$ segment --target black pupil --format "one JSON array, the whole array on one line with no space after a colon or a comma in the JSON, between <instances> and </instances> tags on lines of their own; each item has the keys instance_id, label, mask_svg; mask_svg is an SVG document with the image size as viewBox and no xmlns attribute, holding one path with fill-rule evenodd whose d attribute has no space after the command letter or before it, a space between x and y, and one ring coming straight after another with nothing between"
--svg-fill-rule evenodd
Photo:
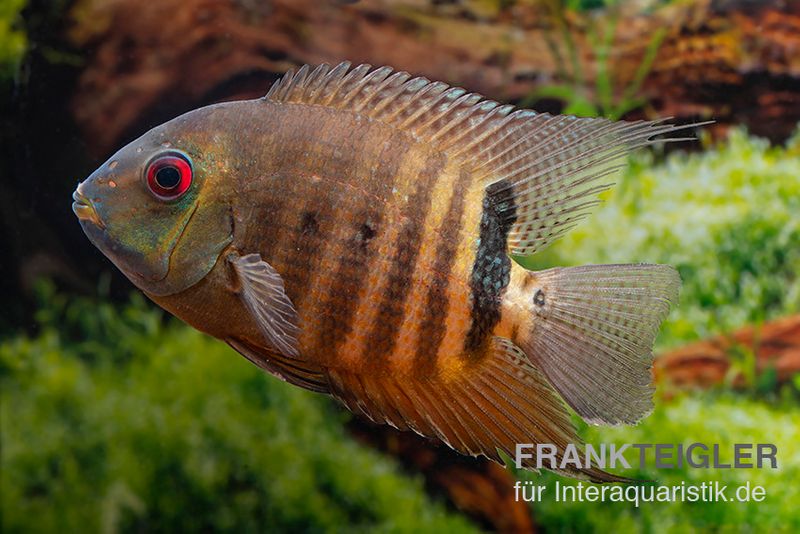
<instances>
[{"instance_id":1,"label":"black pupil","mask_svg":"<svg viewBox=\"0 0 800 534\"><path fill-rule=\"evenodd\" d=\"M175 166L169 165L156 170L155 180L160 187L164 189L171 189L176 187L180 181L180 171Z\"/></svg>"}]
</instances>

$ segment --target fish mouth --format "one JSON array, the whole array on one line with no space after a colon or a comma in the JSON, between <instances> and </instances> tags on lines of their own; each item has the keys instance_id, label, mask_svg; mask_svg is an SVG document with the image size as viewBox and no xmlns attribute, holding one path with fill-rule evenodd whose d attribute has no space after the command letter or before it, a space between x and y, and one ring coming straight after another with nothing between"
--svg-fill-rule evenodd
<instances>
[{"instance_id":1,"label":"fish mouth","mask_svg":"<svg viewBox=\"0 0 800 534\"><path fill-rule=\"evenodd\" d=\"M72 210L79 220L84 221L89 221L100 229L104 229L105 225L100 217L91 201L79 191L80 186L73 193L72 197L74 201L72 205Z\"/></svg>"}]
</instances>

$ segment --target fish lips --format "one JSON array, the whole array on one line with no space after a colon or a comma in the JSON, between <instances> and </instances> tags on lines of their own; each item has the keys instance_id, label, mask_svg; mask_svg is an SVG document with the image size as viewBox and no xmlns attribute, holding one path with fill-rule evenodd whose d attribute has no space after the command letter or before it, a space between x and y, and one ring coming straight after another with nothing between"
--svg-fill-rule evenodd
<instances>
[{"instance_id":1,"label":"fish lips","mask_svg":"<svg viewBox=\"0 0 800 534\"><path fill-rule=\"evenodd\" d=\"M122 246L109 234L108 229L93 201L81 190L85 183L83 181L73 193L73 199L72 210L77 217L84 232L92 244L96 247L106 256L135 284L139 286L148 282L158 282L163 280L167 277L169 270L169 258L164 258L153 270L152 258L147 257L139 251Z\"/></svg>"},{"instance_id":2,"label":"fish lips","mask_svg":"<svg viewBox=\"0 0 800 534\"><path fill-rule=\"evenodd\" d=\"M102 230L105 229L105 224L100 217L96 209L91 200L81 193L80 186L73 193L72 197L73 199L72 209L74 213L78 218L86 232L87 223Z\"/></svg>"}]
</instances>

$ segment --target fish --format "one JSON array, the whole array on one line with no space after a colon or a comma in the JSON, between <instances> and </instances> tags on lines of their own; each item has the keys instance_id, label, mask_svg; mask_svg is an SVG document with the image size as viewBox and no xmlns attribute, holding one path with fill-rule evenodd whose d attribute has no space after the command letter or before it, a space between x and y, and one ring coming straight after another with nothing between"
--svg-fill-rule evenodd
<instances>
[{"instance_id":1,"label":"fish","mask_svg":"<svg viewBox=\"0 0 800 534\"><path fill-rule=\"evenodd\" d=\"M676 138L662 138L682 127L663 121L618 121L541 113L490 100L477 93L393 69L343 63L290 70L260 99L219 103L193 110L150 130L115 153L75 189L72 208L89 240L155 303L193 327L223 341L260 368L295 386L334 397L356 415L441 442L463 454L503 461L501 453L514 457L516 444L540 443L555 446L557 463L546 467L560 474L598 483L629 480L594 467L576 467L562 461L568 444L582 444L571 418L572 411L589 424L635 424L653 410L653 341L678 294L681 281L674 267L655 264L590 265L530 271L521 265L590 214L631 150ZM536 456L520 464L535 471Z\"/></svg>"}]
</instances>

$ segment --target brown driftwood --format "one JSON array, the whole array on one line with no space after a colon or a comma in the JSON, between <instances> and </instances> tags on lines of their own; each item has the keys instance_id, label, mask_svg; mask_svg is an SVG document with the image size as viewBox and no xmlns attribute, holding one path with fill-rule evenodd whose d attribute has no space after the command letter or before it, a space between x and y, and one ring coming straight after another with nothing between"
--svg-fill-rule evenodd
<instances>
[{"instance_id":1,"label":"brown driftwood","mask_svg":"<svg viewBox=\"0 0 800 534\"><path fill-rule=\"evenodd\" d=\"M800 316L792 316L757 326L749 326L731 334L695 343L664 353L657 358L654 366L657 380L681 387L708 387L725 383L727 379L735 386L744 386L744 377L736 369L733 376L729 376L734 352L742 353L746 350L755 356L755 371L761 373L771 369L775 371L775 377L778 383L784 383L790 380L800 372Z\"/></svg>"},{"instance_id":2,"label":"brown driftwood","mask_svg":"<svg viewBox=\"0 0 800 534\"><path fill-rule=\"evenodd\" d=\"M535 531L530 509L526 504L515 500L514 479L503 466L483 458L474 459L460 455L445 446L434 443L410 432L401 432L387 426L377 426L359 419L352 419L348 429L357 439L397 458L411 470L422 473L425 477L428 490L435 495L446 497L450 503L482 526L496 532L523 533Z\"/></svg>"},{"instance_id":3,"label":"brown driftwood","mask_svg":"<svg viewBox=\"0 0 800 534\"><path fill-rule=\"evenodd\" d=\"M558 81L556 64L545 39L558 37L540 2L489 3L468 1L453 3L419 0L343 2L308 0L239 1L213 0L162 0L153 3L134 0L83 0L74 7L70 40L78 49L90 51L73 98L73 111L93 149L104 153L132 135L177 112L220 99L262 95L270 82L287 68L303 63L350 61L384 64L461 85L496 99L518 101L542 85ZM722 130L730 123L746 123L754 132L775 139L786 138L800 119L800 0L758 2L697 0L694 4L670 6L647 16L622 12L610 65L619 88L630 82L656 29L665 28L667 33L641 91L654 114L690 119L714 118ZM588 15L568 20L590 88L596 64L585 28L604 25L602 15Z\"/></svg>"}]
</instances>

